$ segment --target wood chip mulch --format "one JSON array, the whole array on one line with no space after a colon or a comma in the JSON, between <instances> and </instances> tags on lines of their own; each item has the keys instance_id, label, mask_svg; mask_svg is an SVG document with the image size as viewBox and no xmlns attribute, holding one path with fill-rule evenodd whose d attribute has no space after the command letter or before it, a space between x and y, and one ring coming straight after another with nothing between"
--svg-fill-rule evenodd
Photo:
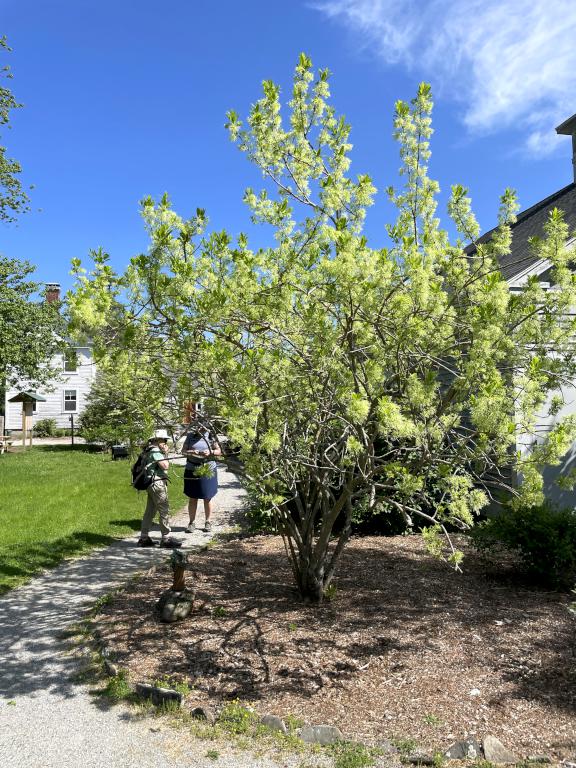
<instances>
[{"instance_id":1,"label":"wood chip mulch","mask_svg":"<svg viewBox=\"0 0 576 768\"><path fill-rule=\"evenodd\" d=\"M571 595L534 589L504 568L490 570L473 551L468 552L461 574L427 554L419 536L354 538L346 549L337 576L335 598L319 606L302 605L297 596L281 540L270 535L233 541L194 556L187 586L196 590L194 610L185 621L162 625L154 608L159 595L172 585L172 573L167 567L136 582L105 606L98 618L99 629L121 668L127 669L133 682L162 678L185 679L192 687L190 703L218 708L233 697L252 704L258 712L298 716L310 722L337 725L347 737L373 743L382 738L414 738L423 749L443 749L466 735L495 735L521 758L544 753L555 759L576 758L576 618L566 609Z\"/></svg>"}]
</instances>

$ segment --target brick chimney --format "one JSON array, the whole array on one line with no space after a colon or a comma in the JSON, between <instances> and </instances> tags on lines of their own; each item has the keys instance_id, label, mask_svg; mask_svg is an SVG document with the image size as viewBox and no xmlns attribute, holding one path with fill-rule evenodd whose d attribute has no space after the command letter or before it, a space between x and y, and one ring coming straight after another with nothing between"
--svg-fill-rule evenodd
<instances>
[{"instance_id":1,"label":"brick chimney","mask_svg":"<svg viewBox=\"0 0 576 768\"><path fill-rule=\"evenodd\" d=\"M56 283L46 283L45 298L48 303L56 302L60 301L60 284Z\"/></svg>"},{"instance_id":2,"label":"brick chimney","mask_svg":"<svg viewBox=\"0 0 576 768\"><path fill-rule=\"evenodd\" d=\"M572 146L573 154L572 158L574 181L576 184L576 113L556 128L557 134L572 136Z\"/></svg>"}]
</instances>

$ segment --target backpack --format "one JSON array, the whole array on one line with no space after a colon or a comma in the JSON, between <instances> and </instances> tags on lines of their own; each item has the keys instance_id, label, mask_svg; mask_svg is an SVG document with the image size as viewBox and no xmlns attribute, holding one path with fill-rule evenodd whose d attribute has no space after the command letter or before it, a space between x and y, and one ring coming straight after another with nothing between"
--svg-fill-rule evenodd
<instances>
[{"instance_id":1,"label":"backpack","mask_svg":"<svg viewBox=\"0 0 576 768\"><path fill-rule=\"evenodd\" d=\"M148 466L147 455L150 449L146 448L139 455L131 470L131 474L132 478L131 483L136 490L145 490L153 483L155 472L148 472Z\"/></svg>"}]
</instances>

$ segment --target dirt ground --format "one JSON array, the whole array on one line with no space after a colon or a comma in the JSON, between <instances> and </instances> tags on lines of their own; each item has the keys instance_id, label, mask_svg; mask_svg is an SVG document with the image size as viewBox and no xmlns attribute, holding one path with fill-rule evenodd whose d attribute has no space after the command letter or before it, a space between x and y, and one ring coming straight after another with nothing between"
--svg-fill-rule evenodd
<instances>
[{"instance_id":1,"label":"dirt ground","mask_svg":"<svg viewBox=\"0 0 576 768\"><path fill-rule=\"evenodd\" d=\"M298 600L280 538L260 536L227 543L195 556L186 584L197 591L193 613L178 624L161 624L154 608L159 595L173 583L168 567L143 578L108 604L97 620L103 637L134 682L168 677L187 680L192 689L188 702L217 708L233 697L252 704L258 712L298 716L312 723L336 724L347 737L373 743L383 738L413 739L424 749L443 749L466 735L495 735L521 758L542 753L556 759L576 758L576 619L566 608L570 595L533 589L506 567L490 568L473 552L467 552L463 573L457 573L425 552L420 536L353 538L339 567L334 598L320 606L305 606Z\"/></svg>"}]
</instances>

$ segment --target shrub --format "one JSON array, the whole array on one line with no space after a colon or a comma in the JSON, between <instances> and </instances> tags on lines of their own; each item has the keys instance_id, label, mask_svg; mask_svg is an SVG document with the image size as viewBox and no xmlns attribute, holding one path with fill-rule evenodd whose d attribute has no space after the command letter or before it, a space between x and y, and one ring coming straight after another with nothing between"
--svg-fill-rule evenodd
<instances>
[{"instance_id":1,"label":"shrub","mask_svg":"<svg viewBox=\"0 0 576 768\"><path fill-rule=\"evenodd\" d=\"M33 428L34 435L38 437L51 437L55 436L56 432L56 420L51 418L45 418L37 421Z\"/></svg>"},{"instance_id":2,"label":"shrub","mask_svg":"<svg viewBox=\"0 0 576 768\"><path fill-rule=\"evenodd\" d=\"M368 498L366 497L355 503L352 514L352 528L355 533L390 536L406 533L408 526L406 519L396 508L391 505L387 504L382 500L378 500L371 510L369 505Z\"/></svg>"},{"instance_id":3,"label":"shrub","mask_svg":"<svg viewBox=\"0 0 576 768\"><path fill-rule=\"evenodd\" d=\"M576 512L571 509L559 509L547 502L539 506L528 507L515 510L507 509L497 516L489 519L472 529L471 535L474 546L481 551L493 550L502 547L519 555L528 572L543 586L565 589L573 586L576 579Z\"/></svg>"}]
</instances>

